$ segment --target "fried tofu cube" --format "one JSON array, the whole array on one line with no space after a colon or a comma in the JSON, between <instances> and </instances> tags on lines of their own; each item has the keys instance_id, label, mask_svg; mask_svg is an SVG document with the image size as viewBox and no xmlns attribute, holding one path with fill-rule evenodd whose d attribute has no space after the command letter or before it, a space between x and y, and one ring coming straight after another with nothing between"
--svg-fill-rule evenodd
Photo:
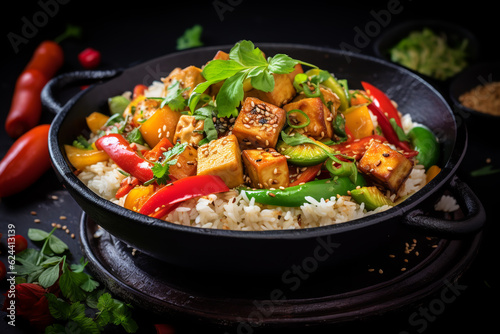
<instances>
[{"instance_id":1,"label":"fried tofu cube","mask_svg":"<svg viewBox=\"0 0 500 334\"><path fill-rule=\"evenodd\" d=\"M292 81L290 78L289 74L276 74L272 73L275 82L274 89L270 92L264 92L256 89L252 89L245 94L246 97L255 97L265 102L267 102L279 107L283 106L287 102L291 101L296 94L296 91Z\"/></svg>"},{"instance_id":2,"label":"fried tofu cube","mask_svg":"<svg viewBox=\"0 0 500 334\"><path fill-rule=\"evenodd\" d=\"M289 73L288 72L288 77L289 77L292 83L292 85L294 80L296 75L300 73L304 73L303 69L301 64L296 64L293 71Z\"/></svg>"},{"instance_id":3,"label":"fried tofu cube","mask_svg":"<svg viewBox=\"0 0 500 334\"><path fill-rule=\"evenodd\" d=\"M299 129L299 132L317 139L329 138L331 139L333 135L333 124L332 126L333 115L331 111L327 108L319 97L313 98L305 98L298 101L287 104L283 107L286 112L296 109L300 110L306 114L310 121L308 125ZM292 122L295 117L299 125L308 120L304 116L297 112L298 113L290 113L289 117Z\"/></svg>"},{"instance_id":4,"label":"fried tofu cube","mask_svg":"<svg viewBox=\"0 0 500 334\"><path fill-rule=\"evenodd\" d=\"M289 183L289 171L286 157L282 155L272 148L269 148L264 150L258 149L244 150L242 154L243 162L250 180L250 186L256 188L271 188L288 187Z\"/></svg>"},{"instance_id":5,"label":"fried tofu cube","mask_svg":"<svg viewBox=\"0 0 500 334\"><path fill-rule=\"evenodd\" d=\"M385 187L395 193L409 176L413 168L413 163L402 154L386 145L375 141L373 141L360 160L358 165L358 169L370 177L375 182Z\"/></svg>"},{"instance_id":6,"label":"fried tofu cube","mask_svg":"<svg viewBox=\"0 0 500 334\"><path fill-rule=\"evenodd\" d=\"M229 135L210 142L199 147L197 157L197 175L219 175L229 188L234 188L244 183L243 178L243 168L241 156L241 152L239 147L238 140L235 135Z\"/></svg>"},{"instance_id":7,"label":"fried tofu cube","mask_svg":"<svg viewBox=\"0 0 500 334\"><path fill-rule=\"evenodd\" d=\"M229 60L229 55L228 53L221 50L219 50L214 57L213 60L218 60L216 59L223 60Z\"/></svg>"},{"instance_id":8,"label":"fried tofu cube","mask_svg":"<svg viewBox=\"0 0 500 334\"><path fill-rule=\"evenodd\" d=\"M177 179L186 178L184 177L192 176L196 175L197 171L197 149L190 145L187 145L182 153L179 154L175 159L177 160L176 164L170 166L169 171L170 174Z\"/></svg>"},{"instance_id":9,"label":"fried tofu cube","mask_svg":"<svg viewBox=\"0 0 500 334\"><path fill-rule=\"evenodd\" d=\"M254 148L274 148L278 140L281 131L286 121L286 114L283 109L271 104L256 98L248 97L245 100L233 127L232 132L238 139L242 150Z\"/></svg>"},{"instance_id":10,"label":"fried tofu cube","mask_svg":"<svg viewBox=\"0 0 500 334\"><path fill-rule=\"evenodd\" d=\"M183 143L187 143L192 146L197 147L199 142L204 138L203 132L204 128L204 120L196 120L195 116L185 115L180 116L175 132L173 139L174 144L177 142Z\"/></svg>"},{"instance_id":11,"label":"fried tofu cube","mask_svg":"<svg viewBox=\"0 0 500 334\"><path fill-rule=\"evenodd\" d=\"M206 81L202 74L202 69L195 66L189 66L183 69L179 68L175 68L166 78L162 79L164 85L163 96L167 96L168 88L173 81L176 80L180 82L180 89L189 88L189 89L182 93L183 97L187 99L196 86L200 83Z\"/></svg>"}]
</instances>

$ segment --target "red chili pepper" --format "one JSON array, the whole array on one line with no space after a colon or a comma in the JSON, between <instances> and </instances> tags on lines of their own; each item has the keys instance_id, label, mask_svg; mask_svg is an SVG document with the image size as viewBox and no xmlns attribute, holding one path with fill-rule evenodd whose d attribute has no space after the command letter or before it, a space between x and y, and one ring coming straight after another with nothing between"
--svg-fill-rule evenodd
<instances>
[{"instance_id":1,"label":"red chili pepper","mask_svg":"<svg viewBox=\"0 0 500 334\"><path fill-rule=\"evenodd\" d=\"M39 70L33 69L28 69L21 74L17 80L10 109L6 119L5 128L8 135L13 138L17 138L30 129L37 125L40 120L42 108L40 95L43 88L48 80Z\"/></svg>"},{"instance_id":2,"label":"red chili pepper","mask_svg":"<svg viewBox=\"0 0 500 334\"><path fill-rule=\"evenodd\" d=\"M64 62L64 54L62 49L60 45L53 41L43 41L38 47L35 51L30 61L27 65L25 69L26 70L34 69L39 71L48 79L52 78L56 73L60 69Z\"/></svg>"},{"instance_id":3,"label":"red chili pepper","mask_svg":"<svg viewBox=\"0 0 500 334\"><path fill-rule=\"evenodd\" d=\"M219 176L211 175L196 175L180 179L160 189L151 196L143 205L138 212L145 215L149 215L154 214L156 210L161 210L163 216L175 208L176 204L191 198L200 196L229 191L227 186ZM162 209L164 207L167 209Z\"/></svg>"},{"instance_id":4,"label":"red chili pepper","mask_svg":"<svg viewBox=\"0 0 500 334\"><path fill-rule=\"evenodd\" d=\"M64 62L64 54L62 48L55 41L44 41L38 46L29 62L17 80L10 110L6 120L5 127L6 131L10 137L17 138L30 129L37 125L40 119L42 109L40 95L42 90L45 85L55 74L60 69Z\"/></svg>"},{"instance_id":5,"label":"red chili pepper","mask_svg":"<svg viewBox=\"0 0 500 334\"><path fill-rule=\"evenodd\" d=\"M28 187L43 175L49 169L51 165L48 147L48 134L50 125L44 124L36 126L17 139L0 162L0 198L6 197L20 192Z\"/></svg>"},{"instance_id":6,"label":"red chili pepper","mask_svg":"<svg viewBox=\"0 0 500 334\"><path fill-rule=\"evenodd\" d=\"M150 180L154 177L151 167L152 169L153 164L141 158L133 148L131 148L129 143L121 134L109 134L99 138L95 143L97 148L106 152L111 159L122 169L126 172L135 177L142 183Z\"/></svg>"},{"instance_id":7,"label":"red chili pepper","mask_svg":"<svg viewBox=\"0 0 500 334\"><path fill-rule=\"evenodd\" d=\"M81 52L79 53L78 58L80 63L83 67L88 69L92 69L96 67L100 64L101 59L101 55L100 52L92 48L86 48Z\"/></svg>"},{"instance_id":8,"label":"red chili pepper","mask_svg":"<svg viewBox=\"0 0 500 334\"><path fill-rule=\"evenodd\" d=\"M361 83L365 91L369 94L372 99L372 104L374 104L386 115L387 119L394 118L398 126L402 127L401 120L398 112L396 108L393 104L389 97L382 91L371 84L363 81Z\"/></svg>"}]
</instances>

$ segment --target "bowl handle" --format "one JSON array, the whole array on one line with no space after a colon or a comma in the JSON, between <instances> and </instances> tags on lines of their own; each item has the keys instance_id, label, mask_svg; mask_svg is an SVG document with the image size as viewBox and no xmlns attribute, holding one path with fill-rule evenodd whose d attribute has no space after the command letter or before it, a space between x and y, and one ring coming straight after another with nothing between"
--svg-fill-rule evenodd
<instances>
[{"instance_id":1,"label":"bowl handle","mask_svg":"<svg viewBox=\"0 0 500 334\"><path fill-rule=\"evenodd\" d=\"M455 175L451 181L448 188L464 212L464 217L458 220L448 220L435 217L427 216L422 209L418 209L411 211L403 217L403 223L408 226L430 232L435 236L450 237L457 237L469 235L480 230L483 226L486 220L486 216L484 208L481 202L467 184L462 181Z\"/></svg>"},{"instance_id":2,"label":"bowl handle","mask_svg":"<svg viewBox=\"0 0 500 334\"><path fill-rule=\"evenodd\" d=\"M50 111L56 114L60 112L64 107L56 97L63 89L77 83L95 83L106 79L110 79L122 73L122 69L117 69L115 70L95 70L77 71L64 73L51 79L44 87L41 93L41 100L43 105ZM80 95L79 93L74 98Z\"/></svg>"}]
</instances>

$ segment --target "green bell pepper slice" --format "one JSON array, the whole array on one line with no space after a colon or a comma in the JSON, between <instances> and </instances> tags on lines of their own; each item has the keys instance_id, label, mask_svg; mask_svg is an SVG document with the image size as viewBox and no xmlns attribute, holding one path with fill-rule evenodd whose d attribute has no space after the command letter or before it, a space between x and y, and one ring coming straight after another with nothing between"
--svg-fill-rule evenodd
<instances>
[{"instance_id":1,"label":"green bell pepper slice","mask_svg":"<svg viewBox=\"0 0 500 334\"><path fill-rule=\"evenodd\" d=\"M239 193L243 191L249 199L254 198L257 203L279 206L292 207L298 207L308 202L305 198L309 196L318 201L322 199L328 199L340 195L348 195L348 191L355 189L358 186L365 186L366 182L362 176L358 175L356 184L347 177L339 177L312 181L299 185L282 189L271 190L269 189L254 189L243 187L238 188Z\"/></svg>"},{"instance_id":2,"label":"green bell pepper slice","mask_svg":"<svg viewBox=\"0 0 500 334\"><path fill-rule=\"evenodd\" d=\"M418 162L420 164L424 166L426 170L433 165L435 165L438 163L440 152L439 144L434 134L428 128L421 126L415 126L409 131L408 136L410 142L414 147L418 154L415 158Z\"/></svg>"}]
</instances>

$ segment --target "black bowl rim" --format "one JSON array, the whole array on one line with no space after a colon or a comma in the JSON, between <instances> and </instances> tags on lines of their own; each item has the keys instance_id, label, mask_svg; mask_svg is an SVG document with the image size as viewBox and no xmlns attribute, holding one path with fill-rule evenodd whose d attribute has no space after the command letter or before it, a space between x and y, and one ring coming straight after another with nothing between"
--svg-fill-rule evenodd
<instances>
[{"instance_id":1,"label":"black bowl rim","mask_svg":"<svg viewBox=\"0 0 500 334\"><path fill-rule=\"evenodd\" d=\"M444 187L455 173L465 154L467 143L467 132L464 126L463 145L457 145L458 127L455 116L444 98L435 87L413 72L403 67L376 57L333 48L301 44L281 43L254 43L258 48L273 48L304 49L355 58L359 58L390 67L397 71L402 71L430 89L442 102L448 109L452 118L457 126L452 151L448 160L440 173L420 190L402 203L384 211L342 223L311 228L284 230L252 231L229 230L194 227L177 224L146 216L126 209L97 195L87 187L75 176L66 161L61 149L64 145L59 143L58 134L61 124L73 105L88 92L98 86L98 83L93 85L78 94L64 105L61 111L55 116L49 131L49 152L53 167L61 179L69 188L70 194L74 192L101 207L119 216L145 224L152 228L158 228L202 235L215 235L219 237L254 239L290 239L313 238L331 235L333 231L340 234L361 227L371 226L395 217L402 217L405 213L410 212L427 199L430 194ZM176 57L201 50L215 52L219 50L230 49L233 45L221 45L196 48L167 54L123 70L125 71L145 66L149 63L163 58ZM112 79L113 80L119 79L121 74Z\"/></svg>"},{"instance_id":2,"label":"black bowl rim","mask_svg":"<svg viewBox=\"0 0 500 334\"><path fill-rule=\"evenodd\" d=\"M494 115L486 113L473 109L467 107L460 103L458 97L468 90L461 91L457 91L456 86L462 82L462 80L466 80L470 75L475 73L478 74L487 68L491 68L492 72L496 70L499 76L500 74L500 61L485 61L483 62L479 62L472 65L465 69L461 72L454 78L450 84L449 92L449 96L455 108L458 108L466 112L482 118L486 120L492 120L496 121L500 120L500 115ZM475 87L477 85L472 85L471 88Z\"/></svg>"},{"instance_id":3,"label":"black bowl rim","mask_svg":"<svg viewBox=\"0 0 500 334\"><path fill-rule=\"evenodd\" d=\"M434 19L415 19L397 23L393 26L386 29L373 41L373 51L377 57L381 58L387 61L402 67L414 73L423 77L427 81L433 81L437 83L445 82L450 80L480 59L481 51L480 45L476 36L469 30L453 22ZM470 57L468 66L453 76L445 80L439 80L410 69L391 60L389 56L385 52L389 50L382 50L381 44L385 43L387 39L395 34L405 36L411 31L425 28L423 27L428 27L431 29L441 27L458 32L469 40L469 47L476 53L468 56ZM393 47L400 39L392 45Z\"/></svg>"}]
</instances>

